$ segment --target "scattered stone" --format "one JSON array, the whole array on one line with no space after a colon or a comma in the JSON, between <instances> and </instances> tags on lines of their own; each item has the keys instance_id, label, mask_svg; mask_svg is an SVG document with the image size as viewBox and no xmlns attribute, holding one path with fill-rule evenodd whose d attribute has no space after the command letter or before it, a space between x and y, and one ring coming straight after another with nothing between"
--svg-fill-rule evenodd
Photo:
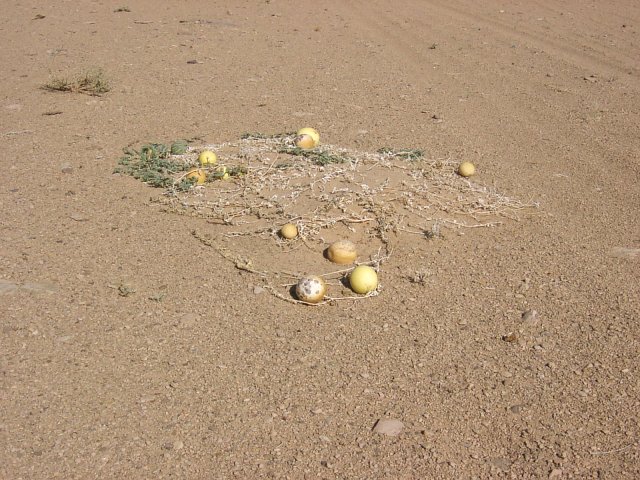
<instances>
[{"instance_id":1,"label":"scattered stone","mask_svg":"<svg viewBox=\"0 0 640 480\"><path fill-rule=\"evenodd\" d=\"M536 324L538 321L538 312L535 310L531 309L523 312L521 318L522 322L532 324Z\"/></svg>"},{"instance_id":2,"label":"scattered stone","mask_svg":"<svg viewBox=\"0 0 640 480\"><path fill-rule=\"evenodd\" d=\"M73 173L73 166L70 164L66 163L62 165L61 169L62 173L66 174L70 174Z\"/></svg>"},{"instance_id":3,"label":"scattered stone","mask_svg":"<svg viewBox=\"0 0 640 480\"><path fill-rule=\"evenodd\" d=\"M173 449L177 451L178 451L184 448L184 444L181 440L177 440L173 442Z\"/></svg>"},{"instance_id":4,"label":"scattered stone","mask_svg":"<svg viewBox=\"0 0 640 480\"><path fill-rule=\"evenodd\" d=\"M513 413L516 414L520 414L524 407L525 406L521 404L517 404L512 406L511 406L509 410Z\"/></svg>"},{"instance_id":5,"label":"scattered stone","mask_svg":"<svg viewBox=\"0 0 640 480\"><path fill-rule=\"evenodd\" d=\"M563 474L563 470L558 468L556 468L552 470L549 475L549 480L557 479L561 478Z\"/></svg>"},{"instance_id":6,"label":"scattered stone","mask_svg":"<svg viewBox=\"0 0 640 480\"><path fill-rule=\"evenodd\" d=\"M376 423L373 428L373 432L384 435L391 436L398 436L402 431L405 425L400 420L394 419L379 419Z\"/></svg>"},{"instance_id":7,"label":"scattered stone","mask_svg":"<svg viewBox=\"0 0 640 480\"><path fill-rule=\"evenodd\" d=\"M264 288L260 286L254 286L253 291L253 292L255 295L259 295L265 292L265 288Z\"/></svg>"}]
</instances>

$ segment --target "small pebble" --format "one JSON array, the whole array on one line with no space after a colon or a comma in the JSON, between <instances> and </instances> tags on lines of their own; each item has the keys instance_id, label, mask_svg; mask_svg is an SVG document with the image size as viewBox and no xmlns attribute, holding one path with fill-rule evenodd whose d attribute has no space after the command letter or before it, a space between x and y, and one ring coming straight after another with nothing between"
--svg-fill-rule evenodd
<instances>
[{"instance_id":1,"label":"small pebble","mask_svg":"<svg viewBox=\"0 0 640 480\"><path fill-rule=\"evenodd\" d=\"M548 478L550 480L562 478L563 472L563 470L558 468L556 468L551 471Z\"/></svg>"},{"instance_id":2,"label":"small pebble","mask_svg":"<svg viewBox=\"0 0 640 480\"><path fill-rule=\"evenodd\" d=\"M62 173L68 174L73 173L73 166L70 164L66 163L62 165L61 169Z\"/></svg>"},{"instance_id":3,"label":"small pebble","mask_svg":"<svg viewBox=\"0 0 640 480\"><path fill-rule=\"evenodd\" d=\"M258 295L264 293L265 289L263 287L259 286L255 286L253 289L253 293L256 295Z\"/></svg>"},{"instance_id":4,"label":"small pebble","mask_svg":"<svg viewBox=\"0 0 640 480\"><path fill-rule=\"evenodd\" d=\"M375 423L373 430L376 433L389 436L398 436L402 432L404 425L400 420L394 419L380 419Z\"/></svg>"}]
</instances>

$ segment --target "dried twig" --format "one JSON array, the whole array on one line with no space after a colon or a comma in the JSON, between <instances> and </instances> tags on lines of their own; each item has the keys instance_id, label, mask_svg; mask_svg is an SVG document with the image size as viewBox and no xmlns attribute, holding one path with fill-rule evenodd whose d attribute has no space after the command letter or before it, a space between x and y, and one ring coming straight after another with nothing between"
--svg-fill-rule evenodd
<instances>
[{"instance_id":1,"label":"dried twig","mask_svg":"<svg viewBox=\"0 0 640 480\"><path fill-rule=\"evenodd\" d=\"M592 451L591 454L594 455L604 455L622 452L630 449L638 444L638 440L637 440L632 443L620 448L612 450L606 451Z\"/></svg>"}]
</instances>

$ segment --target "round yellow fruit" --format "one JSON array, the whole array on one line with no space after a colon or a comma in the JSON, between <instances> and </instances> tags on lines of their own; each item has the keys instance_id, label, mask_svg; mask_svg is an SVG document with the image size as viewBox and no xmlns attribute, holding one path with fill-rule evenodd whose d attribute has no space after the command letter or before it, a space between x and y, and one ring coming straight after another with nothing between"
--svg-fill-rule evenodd
<instances>
[{"instance_id":1,"label":"round yellow fruit","mask_svg":"<svg viewBox=\"0 0 640 480\"><path fill-rule=\"evenodd\" d=\"M196 168L191 170L186 174L186 178L192 179L196 179L196 184L201 185L205 183L207 178L206 174L203 169Z\"/></svg>"},{"instance_id":2,"label":"round yellow fruit","mask_svg":"<svg viewBox=\"0 0 640 480\"><path fill-rule=\"evenodd\" d=\"M311 149L315 147L316 145L311 136L306 134L302 134L302 135L297 136L295 140L295 143L298 148L305 149Z\"/></svg>"},{"instance_id":3,"label":"round yellow fruit","mask_svg":"<svg viewBox=\"0 0 640 480\"><path fill-rule=\"evenodd\" d=\"M205 150L200 153L198 159L199 163L203 166L207 166L216 164L218 159L217 160L217 155L213 152L209 150Z\"/></svg>"},{"instance_id":4,"label":"round yellow fruit","mask_svg":"<svg viewBox=\"0 0 640 480\"><path fill-rule=\"evenodd\" d=\"M304 302L311 303L317 303L323 300L326 292L326 284L322 278L318 276L305 276L300 279L296 285L295 292L298 299Z\"/></svg>"},{"instance_id":5,"label":"round yellow fruit","mask_svg":"<svg viewBox=\"0 0 640 480\"><path fill-rule=\"evenodd\" d=\"M327 250L327 258L332 262L338 264L350 264L356 261L357 255L356 247L350 240L339 240L330 245Z\"/></svg>"},{"instance_id":6,"label":"round yellow fruit","mask_svg":"<svg viewBox=\"0 0 640 480\"><path fill-rule=\"evenodd\" d=\"M375 290L378 286L378 277L376 272L372 267L364 265L359 265L351 273L349 277L349 281L351 288L355 293L362 294L366 294Z\"/></svg>"},{"instance_id":7,"label":"round yellow fruit","mask_svg":"<svg viewBox=\"0 0 640 480\"><path fill-rule=\"evenodd\" d=\"M297 226L291 223L287 223L281 227L280 232L281 237L282 237L286 239L291 239L295 238L298 234L298 230Z\"/></svg>"},{"instance_id":8,"label":"round yellow fruit","mask_svg":"<svg viewBox=\"0 0 640 480\"><path fill-rule=\"evenodd\" d=\"M313 147L317 146L320 142L320 137L319 132L315 129L310 127L306 127L301 129L296 133L297 136L308 135L312 138L314 144Z\"/></svg>"},{"instance_id":9,"label":"round yellow fruit","mask_svg":"<svg viewBox=\"0 0 640 480\"><path fill-rule=\"evenodd\" d=\"M475 167L473 163L466 161L460 164L458 168L458 174L464 177L469 177L475 174Z\"/></svg>"},{"instance_id":10,"label":"round yellow fruit","mask_svg":"<svg viewBox=\"0 0 640 480\"><path fill-rule=\"evenodd\" d=\"M229 179L229 175L227 167L223 165L215 167L214 174L214 178L225 180Z\"/></svg>"}]
</instances>

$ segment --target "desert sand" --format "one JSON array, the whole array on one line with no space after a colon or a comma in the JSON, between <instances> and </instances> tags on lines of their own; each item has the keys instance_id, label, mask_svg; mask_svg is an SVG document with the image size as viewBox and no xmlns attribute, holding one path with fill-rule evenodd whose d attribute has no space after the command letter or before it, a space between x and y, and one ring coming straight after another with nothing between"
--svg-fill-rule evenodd
<instances>
[{"instance_id":1,"label":"desert sand","mask_svg":"<svg viewBox=\"0 0 640 480\"><path fill-rule=\"evenodd\" d=\"M0 241L0 478L9 479L237 478L328 479L588 478L629 479L640 478L640 214L640 3L634 2L444 0L285 2L190 1L186 2L40 2L25 0L4 5L0 23L1 236ZM485 228L447 224L437 238L390 232L394 252L380 267L381 291L376 297L309 306L287 302L262 287L262 278L234 264L193 235L195 230L215 238L224 227L197 216L169 214L154 202L163 192L114 171L125 147L184 138L201 145L235 141L245 132L284 133L307 126L318 128L325 143L372 153L382 147L422 149L427 158L476 164L474 183L534 205ZM47 90L42 85L99 67L110 87L104 95ZM262 265L288 258L275 238L239 238L244 253ZM314 249L295 249L295 267L301 272Z\"/></svg>"}]
</instances>

